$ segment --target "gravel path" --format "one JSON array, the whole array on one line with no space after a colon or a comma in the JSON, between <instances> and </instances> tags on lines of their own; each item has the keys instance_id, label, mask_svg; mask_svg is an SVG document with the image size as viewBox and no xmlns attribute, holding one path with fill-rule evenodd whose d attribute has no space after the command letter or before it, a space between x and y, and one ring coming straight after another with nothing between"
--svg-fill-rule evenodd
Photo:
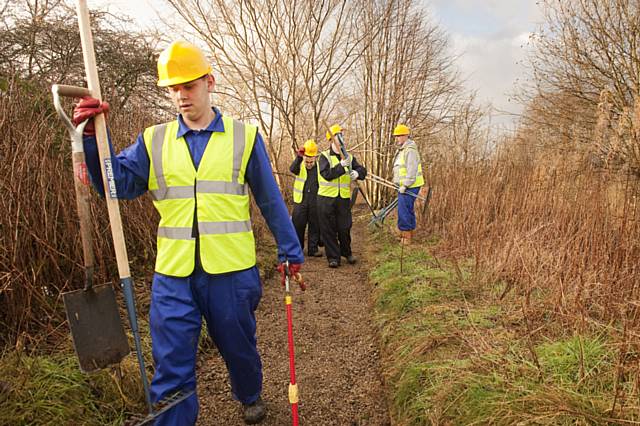
<instances>
[{"instance_id":1,"label":"gravel path","mask_svg":"<svg viewBox=\"0 0 640 426\"><path fill-rule=\"evenodd\" d=\"M356 265L345 264L337 269L329 269L325 258L308 258L302 272L308 284L307 292L302 293L297 287L293 295L294 335L296 350L296 370L300 393L299 413L301 425L323 426L328 425L390 425L379 368L379 352L371 317L370 289L367 283L368 264L364 256L366 240L365 218L355 219L352 248L359 261ZM276 276L265 281L264 294L257 312L258 322L258 345L262 357L264 372L263 397L267 403L268 413L263 425L291 425L290 407L287 396L289 373L285 306L283 300L284 293ZM200 356L199 369L199 392L201 408L198 425L243 425L239 403L231 399L225 365L213 348L208 352L216 355Z\"/></svg>"}]
</instances>

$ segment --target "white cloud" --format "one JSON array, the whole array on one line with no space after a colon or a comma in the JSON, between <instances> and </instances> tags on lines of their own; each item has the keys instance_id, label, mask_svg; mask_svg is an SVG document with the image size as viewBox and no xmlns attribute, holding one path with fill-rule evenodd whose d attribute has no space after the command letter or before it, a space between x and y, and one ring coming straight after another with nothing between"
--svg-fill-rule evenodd
<instances>
[{"instance_id":1,"label":"white cloud","mask_svg":"<svg viewBox=\"0 0 640 426\"><path fill-rule=\"evenodd\" d=\"M452 47L459 58L457 63L462 74L466 78L467 88L478 91L479 101L492 103L496 109L515 113L520 112L520 106L509 102L509 94L514 91L515 86L524 76L524 68L521 64L527 53L530 34L535 30L542 17L535 0L426 0L427 6L439 25L449 34ZM507 116L496 121L506 122L510 120Z\"/></svg>"}]
</instances>

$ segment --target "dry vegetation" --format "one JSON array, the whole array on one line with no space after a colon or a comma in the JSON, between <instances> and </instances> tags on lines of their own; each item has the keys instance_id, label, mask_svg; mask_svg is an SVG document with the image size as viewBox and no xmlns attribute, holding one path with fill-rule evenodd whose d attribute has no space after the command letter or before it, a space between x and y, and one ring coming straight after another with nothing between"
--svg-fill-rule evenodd
<instances>
[{"instance_id":1,"label":"dry vegetation","mask_svg":"<svg viewBox=\"0 0 640 426\"><path fill-rule=\"evenodd\" d=\"M210 48L219 86L214 98L224 112L259 123L278 176L285 176L292 148L311 136L324 143L324 122L339 122L347 128L347 141L372 172L389 178L393 149L390 133L397 121L408 122L423 153L434 195L428 214L422 221L423 234L437 236L436 256L452 260L456 270L468 271L473 289L500 288L495 300L516 313L512 329L530 350L530 362L538 363L536 345L542 340L605 333L610 337L616 354L610 409L637 395L640 384L637 356L640 333L638 187L640 157L639 6L631 0L549 0L541 2L546 14L545 26L532 37L531 78L519 97L527 106L516 133L494 140L483 126L486 110L461 88L446 37L414 0L362 1L213 1L168 0L195 37ZM83 68L73 12L63 1L3 2L0 35L0 243L0 343L40 351L67 340L59 293L82 285L81 249L74 206L69 143L53 110L49 88L52 83L81 84ZM114 106L108 122L117 148L122 148L144 127L166 116L166 102L154 86L155 58L160 37L132 34L120 18L96 13L94 30L105 96ZM133 272L144 287L154 255L154 212L147 198L122 204ZM99 281L116 280L108 223L101 199L92 200ZM368 183L372 200L380 206L394 194ZM282 179L283 192L289 192L291 180Z\"/></svg>"}]
</instances>

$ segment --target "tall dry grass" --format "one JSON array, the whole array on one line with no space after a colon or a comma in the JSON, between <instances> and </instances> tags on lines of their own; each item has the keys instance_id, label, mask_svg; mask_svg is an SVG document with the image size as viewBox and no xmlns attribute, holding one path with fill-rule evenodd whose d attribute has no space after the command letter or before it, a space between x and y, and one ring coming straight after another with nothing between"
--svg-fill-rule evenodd
<instances>
[{"instance_id":1,"label":"tall dry grass","mask_svg":"<svg viewBox=\"0 0 640 426\"><path fill-rule=\"evenodd\" d=\"M19 336L21 343L36 348L43 342L56 342L67 336L68 331L60 325L64 322L60 292L82 288L83 278L82 252L75 204L70 145L66 132L53 108L50 88L36 83L15 80L8 83L0 92L0 222L0 343L13 344ZM134 271L143 271L153 264L156 219L154 210L147 197L138 200L121 203L130 258ZM94 247L96 255L96 283L118 281L117 272L104 200L95 195L91 202L93 221ZM141 128L152 123L153 118L141 108L125 112L114 111L109 117L110 130L117 148L129 144ZM143 290L149 283L138 282L138 287ZM73 109L69 102L68 114Z\"/></svg>"},{"instance_id":2,"label":"tall dry grass","mask_svg":"<svg viewBox=\"0 0 640 426\"><path fill-rule=\"evenodd\" d=\"M499 282L503 284L501 299L507 295L518 296L527 321L545 318L563 330L574 331L590 326L613 330L630 338L640 337L638 283L640 276L640 234L637 178L588 167L585 162L568 155L558 157L528 154L520 147L508 146L490 161L465 166L453 164L432 168L430 172L435 190L428 216L424 218L423 227L429 232L441 236L440 250L452 258L471 259L474 276L479 285Z\"/></svg>"},{"instance_id":3,"label":"tall dry grass","mask_svg":"<svg viewBox=\"0 0 640 426\"><path fill-rule=\"evenodd\" d=\"M45 343L55 344L68 337L60 293L83 287L83 261L75 199L69 138L53 107L50 88L32 82L10 81L5 90L0 89L0 221L0 345L18 343L34 349L46 349ZM155 238L158 216L148 195L132 201L121 201L120 206L129 258L138 297L140 315L145 315L148 307L147 295L155 259ZM118 282L118 278L106 207L103 199L95 195L91 201L96 269L95 283ZM151 110L131 103L122 110L113 109L108 118L108 126L117 152L132 142L140 131L148 126L172 118L164 114L155 117ZM257 246L268 251L264 261L275 259L276 250L266 224L252 202L252 215ZM265 263L261 267L268 276L272 265ZM67 111L70 115L73 107L69 100Z\"/></svg>"}]
</instances>

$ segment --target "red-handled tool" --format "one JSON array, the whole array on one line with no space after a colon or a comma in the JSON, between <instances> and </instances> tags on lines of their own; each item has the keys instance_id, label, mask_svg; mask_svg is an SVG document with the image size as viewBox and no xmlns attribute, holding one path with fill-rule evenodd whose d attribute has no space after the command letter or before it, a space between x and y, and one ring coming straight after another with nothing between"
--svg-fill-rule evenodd
<instances>
[{"instance_id":1,"label":"red-handled tool","mask_svg":"<svg viewBox=\"0 0 640 426\"><path fill-rule=\"evenodd\" d=\"M290 378L290 382L288 391L289 401L291 405L292 415L292 426L299 426L298 409L298 403L299 399L298 388L296 381L295 368L295 355L293 335L292 297L290 289L290 278L289 261L284 261L285 283L285 303L287 315L288 342L289 354ZM299 283L301 289L305 290L306 286L300 273L296 273L292 278Z\"/></svg>"}]
</instances>

